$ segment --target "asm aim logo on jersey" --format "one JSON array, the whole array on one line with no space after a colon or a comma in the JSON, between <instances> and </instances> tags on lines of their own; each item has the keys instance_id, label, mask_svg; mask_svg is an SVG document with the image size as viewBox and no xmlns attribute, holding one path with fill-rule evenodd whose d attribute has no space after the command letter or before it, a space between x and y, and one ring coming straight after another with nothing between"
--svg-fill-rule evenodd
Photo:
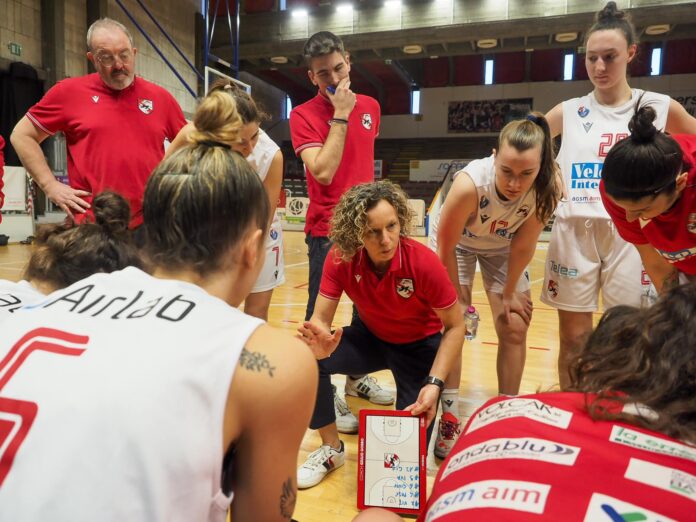
<instances>
[{"instance_id":1,"label":"asm aim logo on jersey","mask_svg":"<svg viewBox=\"0 0 696 522\"><path fill-rule=\"evenodd\" d=\"M505 480L486 480L471 483L441 496L432 504L425 517L426 522L432 522L446 515L466 510L478 508L493 508L520 511L539 514L543 513L551 486L547 484L523 481Z\"/></svg>"},{"instance_id":2,"label":"asm aim logo on jersey","mask_svg":"<svg viewBox=\"0 0 696 522\"><path fill-rule=\"evenodd\" d=\"M602 163L572 163L571 182L571 189L598 189L603 165Z\"/></svg>"}]
</instances>

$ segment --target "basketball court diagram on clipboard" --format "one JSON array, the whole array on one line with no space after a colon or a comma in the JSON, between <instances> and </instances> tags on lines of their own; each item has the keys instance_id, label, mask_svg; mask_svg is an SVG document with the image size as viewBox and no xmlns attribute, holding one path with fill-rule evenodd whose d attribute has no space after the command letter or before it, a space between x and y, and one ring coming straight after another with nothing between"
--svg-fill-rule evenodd
<instances>
[{"instance_id":1,"label":"basketball court diagram on clipboard","mask_svg":"<svg viewBox=\"0 0 696 522\"><path fill-rule=\"evenodd\" d=\"M411 416L410 412L381 410L360 410L360 428L358 474L358 508L363 509L373 506L386 508L401 513L417 514L425 502L425 476L426 472L425 459L425 418Z\"/></svg>"}]
</instances>

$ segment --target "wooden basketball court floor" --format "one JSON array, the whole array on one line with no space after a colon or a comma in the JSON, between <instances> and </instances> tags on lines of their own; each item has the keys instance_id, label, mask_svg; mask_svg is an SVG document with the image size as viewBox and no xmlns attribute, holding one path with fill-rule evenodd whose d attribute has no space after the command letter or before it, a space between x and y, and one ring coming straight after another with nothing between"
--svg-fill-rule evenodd
<instances>
[{"instance_id":1,"label":"wooden basketball court floor","mask_svg":"<svg viewBox=\"0 0 696 522\"><path fill-rule=\"evenodd\" d=\"M540 242L529 268L532 282L532 296L535 304L534 313L528 336L527 358L520 393L533 393L539 390L545 391L557 384L558 329L557 312L539 301L546 253L546 243ZM464 421L478 406L497 393L497 383L495 369L497 341L486 296L478 273L474 285L473 302L481 315L477 338L464 344L462 377L460 387L460 410ZM357 435L342 435L347 452L345 465L331 473L316 487L299 492L294 518L301 522L341 522L351 520L358 512L356 506L357 478ZM304 315L307 296L308 264L303 232L284 232L286 283L274 291L269 317L269 324L294 332ZM0 248L0 279L19 280L31 251L29 246L12 244ZM307 455L319 447L320 439L315 432L308 430L301 446L299 462L303 462ZM350 301L344 297L338 308L335 325L349 324L352 309ZM428 459L428 492L431 487L441 461L433 457L431 449ZM374 374L385 389L395 392L395 385L389 370ZM356 416L359 408L381 408L362 399L348 397L347 402ZM345 381L342 376L334 376L333 381L341 391Z\"/></svg>"}]
</instances>

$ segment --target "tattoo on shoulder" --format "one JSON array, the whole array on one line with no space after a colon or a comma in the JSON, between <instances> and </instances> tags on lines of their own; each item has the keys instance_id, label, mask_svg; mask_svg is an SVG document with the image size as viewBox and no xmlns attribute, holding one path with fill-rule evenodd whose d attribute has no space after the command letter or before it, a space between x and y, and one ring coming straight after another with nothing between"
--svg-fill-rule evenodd
<instances>
[{"instance_id":1,"label":"tattoo on shoulder","mask_svg":"<svg viewBox=\"0 0 696 522\"><path fill-rule=\"evenodd\" d=\"M280 500L280 510L281 516L289 520L293 515L296 503L297 493L291 478L288 478L283 485Z\"/></svg>"},{"instance_id":2,"label":"tattoo on shoulder","mask_svg":"<svg viewBox=\"0 0 696 522\"><path fill-rule=\"evenodd\" d=\"M243 347L239 360L239 365L248 370L259 372L267 371L270 377L273 377L275 369L264 354L257 352L251 352L244 348Z\"/></svg>"}]
</instances>

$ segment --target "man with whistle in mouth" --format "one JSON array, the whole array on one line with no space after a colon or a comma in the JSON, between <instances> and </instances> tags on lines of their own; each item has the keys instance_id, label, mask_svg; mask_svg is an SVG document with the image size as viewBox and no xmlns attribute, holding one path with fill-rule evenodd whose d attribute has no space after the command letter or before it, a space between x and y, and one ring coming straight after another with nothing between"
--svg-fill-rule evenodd
<instances>
[{"instance_id":1,"label":"man with whistle in mouth","mask_svg":"<svg viewBox=\"0 0 696 522\"><path fill-rule=\"evenodd\" d=\"M321 31L307 39L303 52L310 80L319 90L315 97L293 109L290 116L291 137L295 152L304 162L309 201L304 231L308 248L309 266L308 298L305 320L309 320L313 313L321 279L324 262L331 244L328 237L330 220L340 197L351 187L374 180L374 143L379 131L380 109L378 101L365 95L355 93L351 90L349 54L345 50L342 40L331 32ZM353 376L358 379L347 378L346 393L358 395L378 404L391 404L394 399L392 395L381 389L375 380L367 376ZM339 430L349 433L357 432L358 422L342 400L336 397Z\"/></svg>"}]
</instances>

